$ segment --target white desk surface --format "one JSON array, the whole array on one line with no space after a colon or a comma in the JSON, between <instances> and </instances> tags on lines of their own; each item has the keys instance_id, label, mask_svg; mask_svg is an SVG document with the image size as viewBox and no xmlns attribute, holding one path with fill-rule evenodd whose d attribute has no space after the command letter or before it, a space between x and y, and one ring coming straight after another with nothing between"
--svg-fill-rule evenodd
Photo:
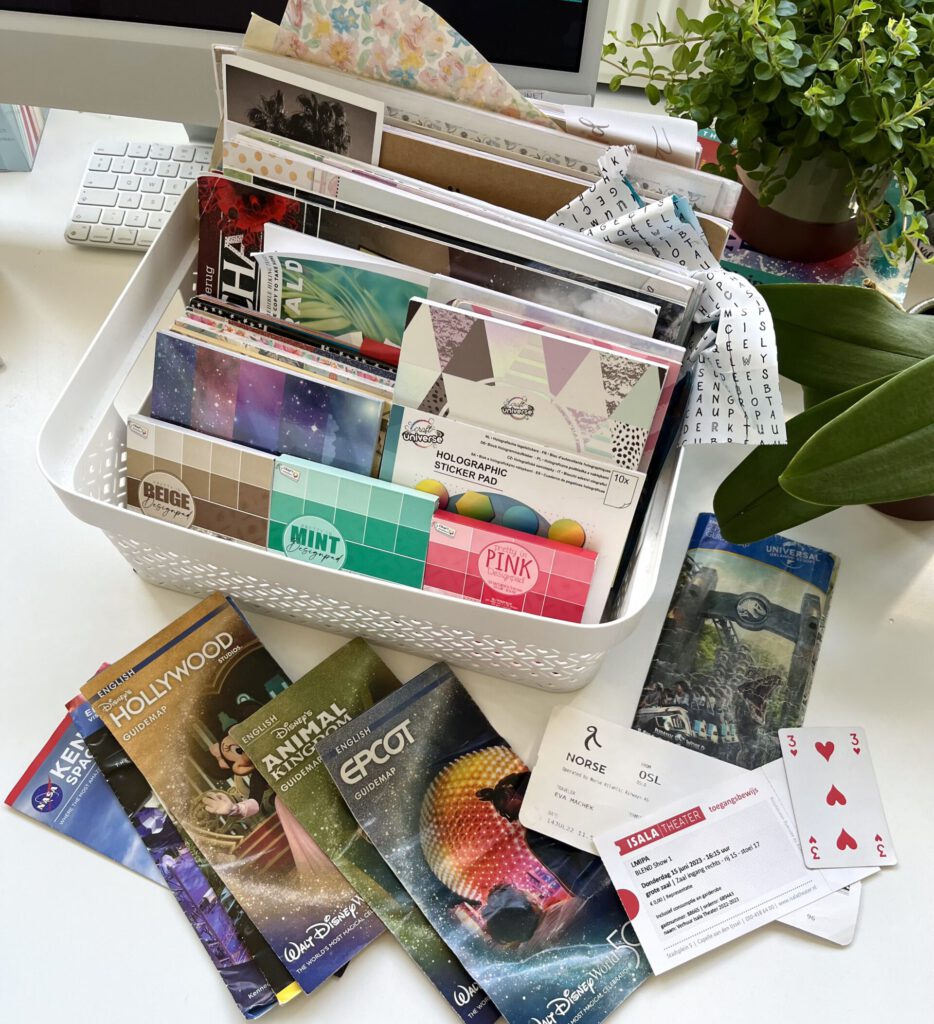
<instances>
[{"instance_id":1,"label":"white desk surface","mask_svg":"<svg viewBox=\"0 0 934 1024\"><path fill-rule=\"evenodd\" d=\"M934 524L906 524L864 508L842 510L793 532L797 537L836 552L843 561L808 710L808 723L865 726L901 863L866 881L856 941L844 950L773 924L645 985L609 1019L647 1024L695 1015L724 1024L764 1024L930 1020L934 996L931 956L934 747L928 725L934 720ZM2 451L0 613L2 627L4 735L0 784L5 795L62 717L64 703L104 659L115 659L190 607L192 599L142 583L101 534L71 518L39 471L33 450L41 422L138 261L137 255L75 248L64 241L63 232L91 144L105 136L181 142L181 126L53 111L32 173L0 175L0 352L7 365L0 373L0 447ZM168 892L2 807L0 1002L7 1022L47 1022L73 1018L158 1024L168 1019L236 1022L241 1018ZM695 516L710 507L714 488L741 452L689 450L657 593L635 634L609 658L596 681L573 697L576 703L622 722L630 720ZM373 1019L385 1024L456 1019L390 936L383 937L351 964L344 977L276 1012L276 1021ZM493 722L523 756L532 757L551 707L570 700L466 672L461 677ZM258 634L293 677L303 672L342 643L337 637L270 618L250 616ZM386 662L405 679L427 663L419 659L387 650Z\"/></svg>"}]
</instances>

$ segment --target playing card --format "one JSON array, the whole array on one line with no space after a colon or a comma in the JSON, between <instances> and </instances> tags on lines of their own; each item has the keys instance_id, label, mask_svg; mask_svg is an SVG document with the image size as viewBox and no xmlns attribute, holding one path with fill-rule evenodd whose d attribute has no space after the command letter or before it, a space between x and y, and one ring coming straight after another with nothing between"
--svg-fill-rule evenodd
<instances>
[{"instance_id":1,"label":"playing card","mask_svg":"<svg viewBox=\"0 0 934 1024\"><path fill-rule=\"evenodd\" d=\"M812 869L877 865L882 867L896 864L897 858L886 821L864 730L858 727L779 729L782 754L804 861Z\"/></svg>"}]
</instances>

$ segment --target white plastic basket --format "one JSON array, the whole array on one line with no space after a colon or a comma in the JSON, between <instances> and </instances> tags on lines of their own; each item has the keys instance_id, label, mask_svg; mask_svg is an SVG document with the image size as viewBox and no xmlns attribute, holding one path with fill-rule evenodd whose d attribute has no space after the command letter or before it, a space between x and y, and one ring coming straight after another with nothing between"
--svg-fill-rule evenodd
<instances>
[{"instance_id":1,"label":"white plastic basket","mask_svg":"<svg viewBox=\"0 0 934 1024\"><path fill-rule=\"evenodd\" d=\"M102 530L141 577L151 583L198 596L217 590L233 595L243 607L335 632L364 636L375 642L548 690L565 691L581 688L595 675L605 654L633 630L655 586L681 459L673 454L661 475L645 526L631 577L617 619L597 625L573 624L495 608L287 559L281 555L149 518L125 505L126 426L114 402L133 366L176 292L193 295L197 244L196 188L187 191L125 288L51 412L39 436L38 455L41 468L72 515Z\"/></svg>"}]
</instances>

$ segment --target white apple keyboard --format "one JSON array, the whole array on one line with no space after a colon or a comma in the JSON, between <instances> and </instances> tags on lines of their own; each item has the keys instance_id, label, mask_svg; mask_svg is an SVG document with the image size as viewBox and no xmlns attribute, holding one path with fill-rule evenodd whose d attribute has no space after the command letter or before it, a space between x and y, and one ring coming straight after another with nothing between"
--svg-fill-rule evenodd
<instances>
[{"instance_id":1,"label":"white apple keyboard","mask_svg":"<svg viewBox=\"0 0 934 1024\"><path fill-rule=\"evenodd\" d=\"M66 240L76 244L132 251L143 251L147 249L189 185L200 175L210 170L211 147L206 145L153 143L120 141L103 141L94 146L65 234Z\"/></svg>"}]
</instances>

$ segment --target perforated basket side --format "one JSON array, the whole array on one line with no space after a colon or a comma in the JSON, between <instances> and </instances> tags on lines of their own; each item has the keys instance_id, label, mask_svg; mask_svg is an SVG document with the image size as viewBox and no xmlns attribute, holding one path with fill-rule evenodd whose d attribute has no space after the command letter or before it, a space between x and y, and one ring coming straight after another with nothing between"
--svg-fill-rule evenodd
<instances>
[{"instance_id":1,"label":"perforated basket side","mask_svg":"<svg viewBox=\"0 0 934 1024\"><path fill-rule=\"evenodd\" d=\"M506 635L486 635L448 625L411 618L404 614L285 586L275 580L246 576L227 568L192 559L169 550L152 548L132 537L108 534L108 538L143 579L153 584L200 597L217 589L234 597L243 608L351 636L363 636L376 643L523 683L556 691L576 690L594 677L606 652L560 650L516 641Z\"/></svg>"}]
</instances>

